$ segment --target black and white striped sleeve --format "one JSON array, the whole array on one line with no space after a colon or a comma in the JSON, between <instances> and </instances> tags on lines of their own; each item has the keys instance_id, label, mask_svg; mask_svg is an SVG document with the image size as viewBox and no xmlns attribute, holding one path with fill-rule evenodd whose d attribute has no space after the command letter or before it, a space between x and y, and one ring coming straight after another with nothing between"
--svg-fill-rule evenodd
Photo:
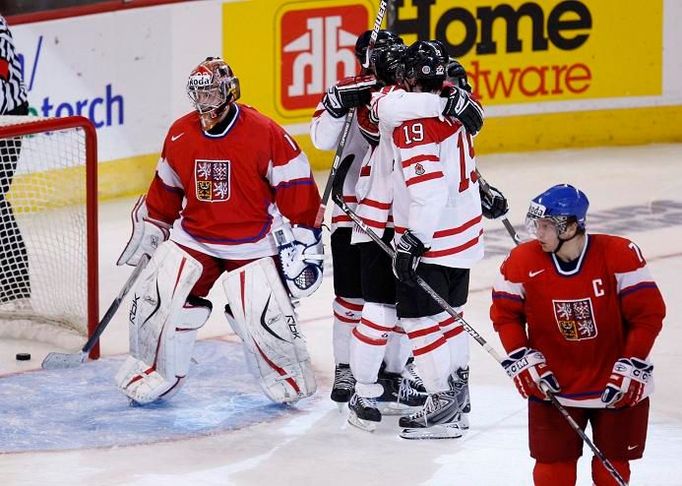
<instances>
[{"instance_id":1,"label":"black and white striped sleeve","mask_svg":"<svg viewBox=\"0 0 682 486\"><path fill-rule=\"evenodd\" d=\"M22 72L21 65L15 51L13 39L4 17L0 15L0 114L7 114L27 101L27 93L22 78Z\"/></svg>"}]
</instances>

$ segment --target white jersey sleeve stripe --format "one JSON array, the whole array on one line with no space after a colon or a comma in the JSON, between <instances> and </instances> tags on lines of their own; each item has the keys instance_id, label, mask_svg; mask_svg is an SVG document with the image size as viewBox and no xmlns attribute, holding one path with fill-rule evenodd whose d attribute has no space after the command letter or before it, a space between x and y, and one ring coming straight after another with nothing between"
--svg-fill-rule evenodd
<instances>
[{"instance_id":1,"label":"white jersey sleeve stripe","mask_svg":"<svg viewBox=\"0 0 682 486\"><path fill-rule=\"evenodd\" d=\"M310 167L305 156L301 153L283 165L273 167L271 161L268 173L268 178L272 186L276 187L283 183L289 182L302 179L306 179L311 177Z\"/></svg>"},{"instance_id":2,"label":"white jersey sleeve stripe","mask_svg":"<svg viewBox=\"0 0 682 486\"><path fill-rule=\"evenodd\" d=\"M642 267L630 272L620 273L615 274L617 285L617 292L620 294L642 284L651 282L652 284L654 281L647 267Z\"/></svg>"},{"instance_id":3,"label":"white jersey sleeve stripe","mask_svg":"<svg viewBox=\"0 0 682 486\"><path fill-rule=\"evenodd\" d=\"M170 165L165 158L161 158L157 165L157 173L163 184L169 187L183 189L183 187L180 178Z\"/></svg>"},{"instance_id":4,"label":"white jersey sleeve stripe","mask_svg":"<svg viewBox=\"0 0 682 486\"><path fill-rule=\"evenodd\" d=\"M514 283L503 278L499 278L495 283L493 287L493 294L504 294L521 299L525 299L525 289L521 283Z\"/></svg>"}]
</instances>

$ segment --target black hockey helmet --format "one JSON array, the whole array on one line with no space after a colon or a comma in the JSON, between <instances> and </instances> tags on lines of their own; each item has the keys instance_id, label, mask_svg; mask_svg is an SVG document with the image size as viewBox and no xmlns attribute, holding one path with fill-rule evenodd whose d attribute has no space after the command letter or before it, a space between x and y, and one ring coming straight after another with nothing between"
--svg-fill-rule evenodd
<instances>
[{"instance_id":1,"label":"black hockey helmet","mask_svg":"<svg viewBox=\"0 0 682 486\"><path fill-rule=\"evenodd\" d=\"M372 61L376 75L379 81L387 85L392 85L397 83L397 72L402 68L403 56L407 48L404 44L396 44L379 50L377 55L372 54Z\"/></svg>"},{"instance_id":2,"label":"black hockey helmet","mask_svg":"<svg viewBox=\"0 0 682 486\"><path fill-rule=\"evenodd\" d=\"M446 66L448 57L447 53L443 51L443 44L439 42L427 41L417 41L405 50L403 64L403 69L400 74L401 78L411 85L420 84L428 90L436 89L441 86L446 77Z\"/></svg>"},{"instance_id":3,"label":"black hockey helmet","mask_svg":"<svg viewBox=\"0 0 682 486\"><path fill-rule=\"evenodd\" d=\"M393 32L386 30L378 30L377 39L374 48L378 50L392 45L399 44L405 45L402 38ZM357 40L355 46L355 55L361 65L364 65L366 58L366 52L369 45L372 32L372 30L367 30L360 35Z\"/></svg>"}]
</instances>

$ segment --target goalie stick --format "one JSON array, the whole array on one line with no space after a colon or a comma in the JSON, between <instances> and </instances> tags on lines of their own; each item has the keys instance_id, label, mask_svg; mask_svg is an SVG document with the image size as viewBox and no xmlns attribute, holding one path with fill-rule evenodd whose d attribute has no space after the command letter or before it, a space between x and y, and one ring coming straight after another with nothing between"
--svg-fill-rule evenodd
<instances>
[{"instance_id":1,"label":"goalie stick","mask_svg":"<svg viewBox=\"0 0 682 486\"><path fill-rule=\"evenodd\" d=\"M41 365L42 369L57 369L74 368L85 362L88 355L99 339L101 335L114 316L128 292L132 288L140 274L143 271L150 259L149 255L143 255L116 298L114 300L98 324L94 332L79 352L75 353L71 353L51 352L46 356Z\"/></svg>"},{"instance_id":2,"label":"goalie stick","mask_svg":"<svg viewBox=\"0 0 682 486\"><path fill-rule=\"evenodd\" d=\"M327 203L331 194L334 181L337 176L338 169L341 163L341 159L355 114L355 108L350 108L346 116L341 134L327 181L325 187L315 222L315 227L319 228L323 223ZM365 61L362 66L368 69L370 62L370 54L373 49L376 42L383 19L388 7L388 0L381 0L366 52Z\"/></svg>"},{"instance_id":3,"label":"goalie stick","mask_svg":"<svg viewBox=\"0 0 682 486\"><path fill-rule=\"evenodd\" d=\"M352 221L361 229L385 252L393 259L396 251L386 244L343 200L342 183L351 164L345 160L338 168L338 178L341 182L334 181L332 196L333 200ZM445 311L456 320L473 339L502 366L502 358L494 348L451 306L430 286L417 274L416 279L417 284ZM611 463L589 438L571 416L566 409L550 391L543 387L544 391L552 403L565 418L573 429L590 448L599 459L607 470L620 486L627 486L627 484L619 473Z\"/></svg>"}]
</instances>

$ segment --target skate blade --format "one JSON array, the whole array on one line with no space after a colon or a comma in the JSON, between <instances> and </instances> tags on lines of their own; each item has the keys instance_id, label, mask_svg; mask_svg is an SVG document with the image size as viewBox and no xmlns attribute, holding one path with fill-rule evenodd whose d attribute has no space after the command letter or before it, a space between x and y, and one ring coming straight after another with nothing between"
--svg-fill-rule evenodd
<instances>
[{"instance_id":1,"label":"skate blade","mask_svg":"<svg viewBox=\"0 0 682 486\"><path fill-rule=\"evenodd\" d=\"M457 422L458 427L463 430L465 431L469 430L470 425L469 418L467 413L462 413L460 417Z\"/></svg>"},{"instance_id":2,"label":"skate blade","mask_svg":"<svg viewBox=\"0 0 682 486\"><path fill-rule=\"evenodd\" d=\"M423 428L407 428L400 432L399 437L410 440L423 440L446 439L455 439L460 438L464 435L458 426L435 425Z\"/></svg>"},{"instance_id":3,"label":"skate blade","mask_svg":"<svg viewBox=\"0 0 682 486\"><path fill-rule=\"evenodd\" d=\"M402 416L409 415L421 410L421 406L412 407L398 402L379 402L378 405L380 411L382 415L393 416Z\"/></svg>"},{"instance_id":4,"label":"skate blade","mask_svg":"<svg viewBox=\"0 0 682 486\"><path fill-rule=\"evenodd\" d=\"M352 425L357 428L367 432L375 432L378 422L374 422L365 420L358 418L356 414L352 410L348 417L348 423Z\"/></svg>"}]
</instances>

